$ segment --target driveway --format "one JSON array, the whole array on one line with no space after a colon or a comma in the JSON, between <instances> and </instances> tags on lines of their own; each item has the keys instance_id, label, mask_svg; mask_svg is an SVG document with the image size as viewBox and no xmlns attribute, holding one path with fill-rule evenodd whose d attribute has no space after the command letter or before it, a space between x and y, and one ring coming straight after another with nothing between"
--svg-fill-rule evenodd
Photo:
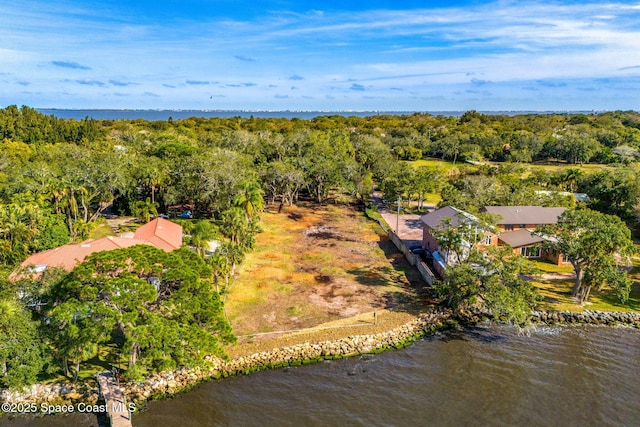
<instances>
[{"instance_id":1,"label":"driveway","mask_svg":"<svg viewBox=\"0 0 640 427\"><path fill-rule=\"evenodd\" d=\"M398 216L396 212L389 211L382 201L382 194L379 192L374 192L371 198L372 203L376 206L377 210L389 225L396 233L399 237L409 248L421 245L423 233L422 230L422 223L419 215L411 215L401 214ZM399 232L395 230L399 227Z\"/></svg>"}]
</instances>

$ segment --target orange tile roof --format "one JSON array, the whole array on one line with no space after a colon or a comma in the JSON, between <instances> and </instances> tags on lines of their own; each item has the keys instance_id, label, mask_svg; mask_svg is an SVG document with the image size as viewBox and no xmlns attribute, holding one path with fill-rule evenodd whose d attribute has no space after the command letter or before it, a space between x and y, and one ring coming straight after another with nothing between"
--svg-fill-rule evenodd
<instances>
[{"instance_id":1,"label":"orange tile roof","mask_svg":"<svg viewBox=\"0 0 640 427\"><path fill-rule=\"evenodd\" d=\"M168 252L172 251L181 247L182 243L182 226L162 218L157 218L138 228L134 234L134 239L144 240L159 248Z\"/></svg>"},{"instance_id":2,"label":"orange tile roof","mask_svg":"<svg viewBox=\"0 0 640 427\"><path fill-rule=\"evenodd\" d=\"M21 265L22 269L29 266L38 266L42 265L60 267L70 271L90 255L96 252L111 250L133 246L139 244L151 244L143 241L110 236L95 240L90 239L78 244L69 244L31 255Z\"/></svg>"},{"instance_id":3,"label":"orange tile roof","mask_svg":"<svg viewBox=\"0 0 640 427\"><path fill-rule=\"evenodd\" d=\"M70 244L31 255L21 264L21 268L35 266L42 271L49 266L60 267L70 272L77 265L84 261L88 256L96 252L112 250L129 247L140 244L151 245L168 252L180 247L182 243L182 226L163 219L158 218L140 227L134 234L133 238L128 238L109 236L98 239L89 239L77 244ZM15 279L20 275L15 272L11 276Z\"/></svg>"}]
</instances>

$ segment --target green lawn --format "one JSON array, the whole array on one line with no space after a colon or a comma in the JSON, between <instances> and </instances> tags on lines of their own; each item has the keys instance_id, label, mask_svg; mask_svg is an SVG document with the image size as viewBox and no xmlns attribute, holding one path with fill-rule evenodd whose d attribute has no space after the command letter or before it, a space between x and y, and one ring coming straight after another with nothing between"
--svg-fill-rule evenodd
<instances>
[{"instance_id":1,"label":"green lawn","mask_svg":"<svg viewBox=\"0 0 640 427\"><path fill-rule=\"evenodd\" d=\"M440 167L447 172L453 169L458 167L462 164L466 164L463 162L456 162L456 165L452 162L440 159L428 158L414 161L408 161L407 163L416 168L425 166L430 167Z\"/></svg>"},{"instance_id":2,"label":"green lawn","mask_svg":"<svg viewBox=\"0 0 640 427\"><path fill-rule=\"evenodd\" d=\"M571 291L574 283L572 279L565 280L541 280L533 283L538 289L540 294L543 298L539 308L543 310L554 311L580 311L589 310L612 311L640 311L640 282L634 280L629 300L624 304L620 303L613 289L607 287L600 290L592 289L587 303L582 305L577 304L575 300L571 297Z\"/></svg>"},{"instance_id":3,"label":"green lawn","mask_svg":"<svg viewBox=\"0 0 640 427\"><path fill-rule=\"evenodd\" d=\"M424 204L429 205L437 205L442 199L441 195L437 193L426 193L424 196Z\"/></svg>"},{"instance_id":4,"label":"green lawn","mask_svg":"<svg viewBox=\"0 0 640 427\"><path fill-rule=\"evenodd\" d=\"M532 263L536 269L540 272L544 274L555 274L572 273L574 268L570 265L557 265L549 261L532 261Z\"/></svg>"},{"instance_id":5,"label":"green lawn","mask_svg":"<svg viewBox=\"0 0 640 427\"><path fill-rule=\"evenodd\" d=\"M94 381L94 377L96 373L107 371L111 370L114 364L122 370L126 368L128 361L123 358L118 362L118 352L116 343L108 343L100 346L98 354L93 358L87 361L83 361L80 366L80 370L78 378L78 383L84 383ZM54 372L41 378L42 384L65 382L72 381L74 368L76 367L70 364L69 368L70 372L70 377L64 377L61 366Z\"/></svg>"},{"instance_id":6,"label":"green lawn","mask_svg":"<svg viewBox=\"0 0 640 427\"><path fill-rule=\"evenodd\" d=\"M89 237L93 239L99 239L104 237L113 235L113 232L108 224L104 221L102 221L96 225L96 228L91 232Z\"/></svg>"},{"instance_id":7,"label":"green lawn","mask_svg":"<svg viewBox=\"0 0 640 427\"><path fill-rule=\"evenodd\" d=\"M581 166L565 162L535 162L533 163L526 163L518 164L525 168L525 170L544 170L550 172L554 172L568 168L576 168L588 173L595 172L607 167L605 164L585 164ZM446 172L462 167L472 170L477 169L477 166L461 161L454 163L443 159L428 158L419 160L406 162L414 167L418 167L427 166L432 167L436 166L440 167ZM511 164L506 162L492 162L486 161L485 164L496 166Z\"/></svg>"}]
</instances>

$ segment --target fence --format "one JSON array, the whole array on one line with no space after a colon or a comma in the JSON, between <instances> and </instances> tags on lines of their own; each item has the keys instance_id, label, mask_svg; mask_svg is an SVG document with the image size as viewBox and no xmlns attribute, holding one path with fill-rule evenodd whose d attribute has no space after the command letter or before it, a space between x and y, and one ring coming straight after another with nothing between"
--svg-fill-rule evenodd
<instances>
[{"instance_id":1,"label":"fence","mask_svg":"<svg viewBox=\"0 0 640 427\"><path fill-rule=\"evenodd\" d=\"M378 222L382 229L386 231L389 237L396 247L403 253L410 264L416 267L425 281L431 286L433 283L435 276L428 266L422 260L419 256L411 252L404 243L382 218L377 215L373 215L367 209L364 213L371 219Z\"/></svg>"},{"instance_id":2,"label":"fence","mask_svg":"<svg viewBox=\"0 0 640 427\"><path fill-rule=\"evenodd\" d=\"M396 234L396 233L389 229L388 231L388 235L391 240L394 244L405 256L408 261L411 265L416 267L425 281L430 285L432 285L435 277L429 268L426 263L423 262L420 256L412 253L407 247L404 243Z\"/></svg>"}]
</instances>

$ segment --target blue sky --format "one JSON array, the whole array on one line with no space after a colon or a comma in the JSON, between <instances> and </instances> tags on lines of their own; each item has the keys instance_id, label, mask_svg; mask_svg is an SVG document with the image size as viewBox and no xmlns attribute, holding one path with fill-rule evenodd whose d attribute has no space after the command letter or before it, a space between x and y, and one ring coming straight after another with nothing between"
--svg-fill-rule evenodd
<instances>
[{"instance_id":1,"label":"blue sky","mask_svg":"<svg viewBox=\"0 0 640 427\"><path fill-rule=\"evenodd\" d=\"M640 110L640 1L562 1L432 1L274 0L246 2L227 0L126 0L3 0L0 5L0 106L17 105L64 108L102 108L439 111L446 110Z\"/></svg>"}]
</instances>

